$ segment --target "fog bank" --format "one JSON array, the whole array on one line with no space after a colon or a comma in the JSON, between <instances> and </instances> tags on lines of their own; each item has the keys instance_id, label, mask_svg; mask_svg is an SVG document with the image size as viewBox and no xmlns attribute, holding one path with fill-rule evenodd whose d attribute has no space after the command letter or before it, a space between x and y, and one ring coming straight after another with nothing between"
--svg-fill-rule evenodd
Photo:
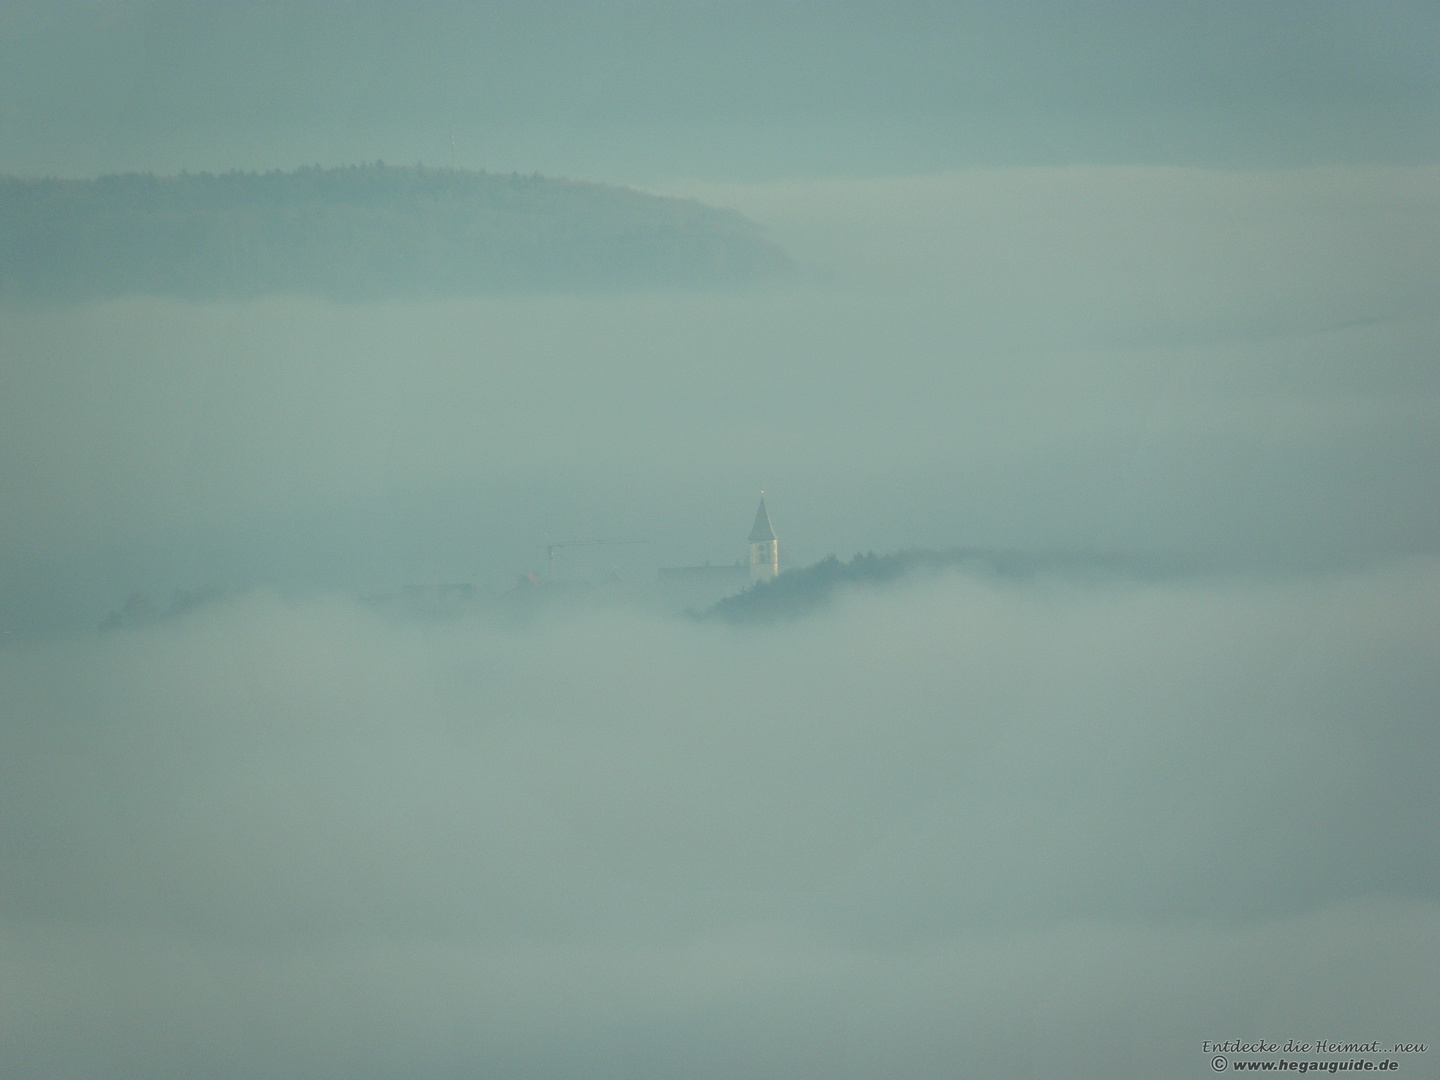
<instances>
[{"instance_id":1,"label":"fog bank","mask_svg":"<svg viewBox=\"0 0 1440 1080\"><path fill-rule=\"evenodd\" d=\"M0 1001L0 1057L7 1075L138 1076L546 1074L583 1068L601 1075L1021 1075L1139 1076L1209 1068L1200 1040L1258 1035L1425 1039L1432 1021L1440 887L1435 845L1440 567L1423 560L1380 571L1270 584L1249 579L1078 587L1057 579L1013 585L955 575L850 595L824 617L746 631L613 610L558 614L519 628L475 620L394 623L341 598L291 602L259 594L201 608L165 626L0 651L4 984L25 990Z\"/></svg>"}]
</instances>

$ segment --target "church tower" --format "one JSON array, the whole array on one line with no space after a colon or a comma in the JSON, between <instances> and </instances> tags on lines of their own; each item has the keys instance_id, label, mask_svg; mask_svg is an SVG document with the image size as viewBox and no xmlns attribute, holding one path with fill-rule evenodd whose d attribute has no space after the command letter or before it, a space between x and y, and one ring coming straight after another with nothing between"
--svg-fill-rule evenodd
<instances>
[{"instance_id":1,"label":"church tower","mask_svg":"<svg viewBox=\"0 0 1440 1080\"><path fill-rule=\"evenodd\" d=\"M753 528L749 536L750 574L752 582L772 581L778 574L778 542L768 515L762 493Z\"/></svg>"}]
</instances>

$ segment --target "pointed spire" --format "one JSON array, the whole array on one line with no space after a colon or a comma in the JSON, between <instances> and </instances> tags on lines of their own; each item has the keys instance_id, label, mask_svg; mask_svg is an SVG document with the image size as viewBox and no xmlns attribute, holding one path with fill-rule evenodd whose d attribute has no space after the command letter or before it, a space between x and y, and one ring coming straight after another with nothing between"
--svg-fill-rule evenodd
<instances>
[{"instance_id":1,"label":"pointed spire","mask_svg":"<svg viewBox=\"0 0 1440 1080\"><path fill-rule=\"evenodd\" d=\"M754 525L748 539L752 543L757 542L772 541L776 539L762 495L756 514Z\"/></svg>"}]
</instances>

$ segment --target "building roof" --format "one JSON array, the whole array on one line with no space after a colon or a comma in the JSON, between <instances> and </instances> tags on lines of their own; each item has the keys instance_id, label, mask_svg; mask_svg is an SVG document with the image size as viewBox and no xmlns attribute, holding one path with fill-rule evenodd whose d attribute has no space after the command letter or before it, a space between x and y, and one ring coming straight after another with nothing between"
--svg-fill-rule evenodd
<instances>
[{"instance_id":1,"label":"building roof","mask_svg":"<svg viewBox=\"0 0 1440 1080\"><path fill-rule=\"evenodd\" d=\"M750 542L772 541L776 539L766 508L763 497L762 497L758 507L754 525L748 538Z\"/></svg>"}]
</instances>

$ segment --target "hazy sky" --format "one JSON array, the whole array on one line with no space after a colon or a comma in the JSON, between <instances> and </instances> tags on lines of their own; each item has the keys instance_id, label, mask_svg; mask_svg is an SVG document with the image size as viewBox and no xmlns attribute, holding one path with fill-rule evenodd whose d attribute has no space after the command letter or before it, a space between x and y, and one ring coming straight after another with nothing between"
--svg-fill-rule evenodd
<instances>
[{"instance_id":1,"label":"hazy sky","mask_svg":"<svg viewBox=\"0 0 1440 1080\"><path fill-rule=\"evenodd\" d=\"M626 183L741 210L796 259L792 278L725 290L547 293L353 305L289 297L209 304L148 297L0 310L0 1075L89 1077L1135 1077L1214 1075L1204 1039L1427 1041L1399 1075L1438 1075L1440 640L1440 8L1416 3L756 4L10 3L0 4L0 171L34 176L420 161ZM963 545L1183 555L1213 571L1167 581L999 581L956 573L853 594L809 620L744 629L682 621L639 604L543 611L520 625L484 611L442 622L386 618L356 598L414 583L475 582L487 596L544 567L546 539L644 537L643 546L568 550L562 574L651 581L657 567L738 558L762 488L788 565L859 551ZM130 593L215 588L226 598L165 623L94 633Z\"/></svg>"},{"instance_id":2,"label":"hazy sky","mask_svg":"<svg viewBox=\"0 0 1440 1080\"><path fill-rule=\"evenodd\" d=\"M967 165L1166 162L1196 164L1430 161L1439 147L1440 71L1435 62L1440 16L1427 3L1238 0L979 3L707 0L585 0L535 3L229 2L199 5L169 0L10 0L0 14L0 170L27 173L286 167L371 160L441 164L459 164L647 184L682 175L758 180L802 175L914 173Z\"/></svg>"}]
</instances>

